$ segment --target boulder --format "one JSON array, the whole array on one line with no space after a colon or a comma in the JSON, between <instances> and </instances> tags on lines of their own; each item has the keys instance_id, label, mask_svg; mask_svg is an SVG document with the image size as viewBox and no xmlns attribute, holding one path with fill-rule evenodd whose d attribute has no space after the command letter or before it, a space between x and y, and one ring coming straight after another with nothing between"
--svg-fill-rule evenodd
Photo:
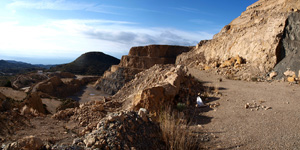
<instances>
[{"instance_id":1,"label":"boulder","mask_svg":"<svg viewBox=\"0 0 300 150\"><path fill-rule=\"evenodd\" d=\"M42 148L44 145L41 139L37 137L33 136L29 136L25 137L21 139L16 142L11 143L7 145L4 149L7 150L22 150L20 149L25 150L38 150L42 149Z\"/></svg>"},{"instance_id":2,"label":"boulder","mask_svg":"<svg viewBox=\"0 0 300 150\"><path fill-rule=\"evenodd\" d=\"M296 81L296 76L295 75L287 77L287 81L292 83Z\"/></svg>"},{"instance_id":3,"label":"boulder","mask_svg":"<svg viewBox=\"0 0 300 150\"><path fill-rule=\"evenodd\" d=\"M274 71L272 72L271 72L269 76L271 79L277 76L278 73Z\"/></svg>"}]
</instances>

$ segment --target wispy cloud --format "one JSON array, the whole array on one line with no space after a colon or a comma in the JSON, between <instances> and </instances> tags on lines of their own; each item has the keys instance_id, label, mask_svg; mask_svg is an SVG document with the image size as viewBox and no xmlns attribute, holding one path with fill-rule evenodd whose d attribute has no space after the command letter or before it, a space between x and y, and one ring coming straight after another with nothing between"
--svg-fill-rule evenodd
<instances>
[{"instance_id":1,"label":"wispy cloud","mask_svg":"<svg viewBox=\"0 0 300 150\"><path fill-rule=\"evenodd\" d=\"M59 10L81 10L86 9L90 7L93 7L95 4L79 2L76 2L76 3L64 0L14 0L13 2L7 5L7 7L12 8L21 8L36 9L40 9Z\"/></svg>"},{"instance_id":2,"label":"wispy cloud","mask_svg":"<svg viewBox=\"0 0 300 150\"><path fill-rule=\"evenodd\" d=\"M193 19L188 21L190 22L202 25L203 24L213 24L213 21L200 19Z\"/></svg>"},{"instance_id":3,"label":"wispy cloud","mask_svg":"<svg viewBox=\"0 0 300 150\"><path fill-rule=\"evenodd\" d=\"M96 39L108 41L122 44L133 45L161 44L182 45L195 45L198 41L198 39L208 39L212 37L212 34L207 33L203 32L191 32L179 30L171 28L142 28L129 23L125 24L120 24L110 25L108 29L105 25L100 23L96 25L90 25L91 21L81 20L69 20L67 21L61 21L55 22L56 26L67 27L66 30L72 30L71 32L84 35L92 39Z\"/></svg>"},{"instance_id":4,"label":"wispy cloud","mask_svg":"<svg viewBox=\"0 0 300 150\"><path fill-rule=\"evenodd\" d=\"M197 9L188 7L176 7L178 8L173 8L181 11L183 11L193 13L197 13L201 12Z\"/></svg>"},{"instance_id":5,"label":"wispy cloud","mask_svg":"<svg viewBox=\"0 0 300 150\"><path fill-rule=\"evenodd\" d=\"M53 20L40 25L34 26L24 26L16 22L12 22L0 23L0 53L3 55L12 55L44 57L55 57L59 56L66 57L76 57L87 51L102 51L111 55L120 56L128 53L128 50L133 46L139 46L153 44L187 45L195 45L201 40L210 38L214 35L204 32L192 32L180 30L172 28L146 28L138 27L136 23L111 20Z\"/></svg>"},{"instance_id":6,"label":"wispy cloud","mask_svg":"<svg viewBox=\"0 0 300 150\"><path fill-rule=\"evenodd\" d=\"M172 7L172 9L173 9L189 13L201 14L206 15L213 16L214 14L209 13L201 11L200 10L195 8L187 7L181 6L183 7Z\"/></svg>"},{"instance_id":7,"label":"wispy cloud","mask_svg":"<svg viewBox=\"0 0 300 150\"><path fill-rule=\"evenodd\" d=\"M129 10L138 11L150 12L155 13L163 13L161 12L156 10L152 10L143 8L134 8L119 6L101 4L94 2L95 3L81 2L76 2L65 0L12 0L14 1L6 6L9 8L15 9L22 8L30 9L51 10L80 10L93 12L111 14L120 15L124 15L124 13L121 13Z\"/></svg>"}]
</instances>

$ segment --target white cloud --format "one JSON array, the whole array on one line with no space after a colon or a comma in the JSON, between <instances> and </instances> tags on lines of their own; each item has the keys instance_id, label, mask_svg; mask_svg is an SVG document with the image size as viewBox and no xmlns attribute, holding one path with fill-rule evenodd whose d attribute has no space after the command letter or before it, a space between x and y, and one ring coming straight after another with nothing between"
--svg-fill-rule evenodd
<instances>
[{"instance_id":1,"label":"white cloud","mask_svg":"<svg viewBox=\"0 0 300 150\"><path fill-rule=\"evenodd\" d=\"M105 20L57 20L53 21L49 21L44 24L36 26L23 26L16 22L12 22L0 23L0 54L10 56L35 57L43 57L54 58L58 57L69 58L76 58L81 54L88 51L101 51L105 53L119 57L128 53L129 49L133 46L137 46L153 44L187 45L195 45L201 40L210 38L214 35L203 32L193 32L185 31L169 28L145 28L137 27L136 24L129 22Z\"/></svg>"}]
</instances>

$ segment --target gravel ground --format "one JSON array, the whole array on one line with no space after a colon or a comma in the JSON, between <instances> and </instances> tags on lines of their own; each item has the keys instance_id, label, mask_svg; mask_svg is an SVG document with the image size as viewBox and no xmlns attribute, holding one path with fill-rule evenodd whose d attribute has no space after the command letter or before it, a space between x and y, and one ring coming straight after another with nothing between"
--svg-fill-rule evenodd
<instances>
[{"instance_id":1,"label":"gravel ground","mask_svg":"<svg viewBox=\"0 0 300 150\"><path fill-rule=\"evenodd\" d=\"M223 95L217 98L208 99L207 103L219 103L220 105L200 114L206 116L206 121L202 123L201 127L212 137L210 141L205 143L205 147L209 149L300 149L300 100L300 86L296 84L292 85L286 82L279 82L275 81L270 83L266 82L250 82L222 79L222 83L218 80L223 77L210 73L194 69L190 69L190 73L198 79L205 82L205 86L210 86L219 87L219 92Z\"/></svg>"}]
</instances>

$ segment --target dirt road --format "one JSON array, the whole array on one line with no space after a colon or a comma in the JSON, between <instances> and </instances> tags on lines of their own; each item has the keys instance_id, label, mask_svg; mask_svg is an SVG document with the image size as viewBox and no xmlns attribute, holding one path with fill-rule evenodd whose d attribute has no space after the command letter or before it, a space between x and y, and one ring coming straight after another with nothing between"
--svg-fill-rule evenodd
<instances>
[{"instance_id":1,"label":"dirt road","mask_svg":"<svg viewBox=\"0 0 300 150\"><path fill-rule=\"evenodd\" d=\"M252 82L228 80L223 78L222 82L219 81L220 76L190 68L190 73L195 77L201 81L204 81L206 86L218 86L222 94L223 95L209 103L214 103L218 102L221 105L201 115L211 118L202 124L203 130L213 137L210 141L204 145L209 149L290 149L300 149L300 85L289 85L289 83L277 82L275 81L271 83L265 82ZM249 103L249 109L245 108L247 103Z\"/></svg>"}]
</instances>

